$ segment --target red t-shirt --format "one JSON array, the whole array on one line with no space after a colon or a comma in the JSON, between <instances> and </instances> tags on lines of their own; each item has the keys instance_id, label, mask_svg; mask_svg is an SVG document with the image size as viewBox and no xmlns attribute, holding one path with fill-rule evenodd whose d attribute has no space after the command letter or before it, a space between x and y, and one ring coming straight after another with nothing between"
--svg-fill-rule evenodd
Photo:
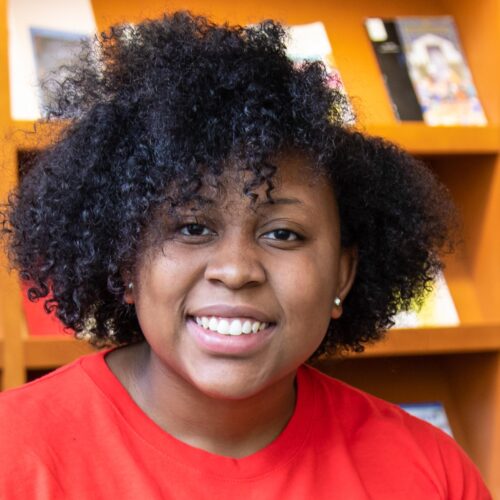
<instances>
[{"instance_id":1,"label":"red t-shirt","mask_svg":"<svg viewBox=\"0 0 500 500\"><path fill-rule=\"evenodd\" d=\"M305 366L299 369L297 377L297 403L293 416L283 431L270 445L248 457L236 459L215 455L180 442L161 429L137 406L106 364L103 352L83 358L25 386L3 393L0 397L0 499L114 499L195 499L281 500L362 499L405 500L460 499L491 499L476 468L452 439L433 427L407 414L396 406L373 397Z\"/></svg>"}]
</instances>

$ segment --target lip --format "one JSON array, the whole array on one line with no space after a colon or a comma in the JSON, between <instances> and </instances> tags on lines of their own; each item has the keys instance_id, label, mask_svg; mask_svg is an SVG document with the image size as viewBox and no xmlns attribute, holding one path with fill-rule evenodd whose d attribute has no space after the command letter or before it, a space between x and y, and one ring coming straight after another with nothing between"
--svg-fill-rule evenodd
<instances>
[{"instance_id":1,"label":"lip","mask_svg":"<svg viewBox=\"0 0 500 500\"><path fill-rule=\"evenodd\" d=\"M200 317L204 316L208 317L210 316L232 318L237 318L239 317L253 319L260 322L275 323L269 315L249 305L238 305L216 304L208 305L190 312L189 316L195 316Z\"/></svg>"},{"instance_id":2,"label":"lip","mask_svg":"<svg viewBox=\"0 0 500 500\"><path fill-rule=\"evenodd\" d=\"M224 335L205 329L197 324L192 317L187 317L187 330L189 335L200 349L210 354L241 356L249 355L254 353L266 346L271 340L275 331L275 325L273 324L262 330L256 333L236 335ZM241 311L239 311L238 315L241 315Z\"/></svg>"}]
</instances>

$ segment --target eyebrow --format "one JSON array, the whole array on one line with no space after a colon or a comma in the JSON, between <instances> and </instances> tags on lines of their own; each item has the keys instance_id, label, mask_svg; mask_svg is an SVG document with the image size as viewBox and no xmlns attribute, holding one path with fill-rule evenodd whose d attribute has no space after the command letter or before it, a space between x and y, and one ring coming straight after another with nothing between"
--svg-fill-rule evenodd
<instances>
[{"instance_id":1,"label":"eyebrow","mask_svg":"<svg viewBox=\"0 0 500 500\"><path fill-rule=\"evenodd\" d=\"M305 206L303 201L299 199L295 198L271 198L257 203L253 206L253 210L264 209L275 206L286 205L292 205ZM217 209L217 203L214 199L205 198L202 204L198 204L188 209L191 213L205 210L209 210L213 208Z\"/></svg>"},{"instance_id":2,"label":"eyebrow","mask_svg":"<svg viewBox=\"0 0 500 500\"><path fill-rule=\"evenodd\" d=\"M303 205L304 203L300 200L296 198L272 198L272 199L261 202L257 204L257 208L275 205Z\"/></svg>"}]
</instances>

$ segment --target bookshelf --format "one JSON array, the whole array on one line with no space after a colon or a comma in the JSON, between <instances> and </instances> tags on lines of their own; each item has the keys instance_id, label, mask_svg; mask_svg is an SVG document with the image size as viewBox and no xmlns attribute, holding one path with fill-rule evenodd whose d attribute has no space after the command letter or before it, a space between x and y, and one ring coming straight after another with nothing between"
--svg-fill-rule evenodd
<instances>
[{"instance_id":1,"label":"bookshelf","mask_svg":"<svg viewBox=\"0 0 500 500\"><path fill-rule=\"evenodd\" d=\"M444 403L456 438L480 468L495 498L500 498L500 329L500 151L500 54L494 49L500 44L500 0L416 0L410 3L399 0L364 0L348 3L337 0L291 4L284 0L254 0L243 3L215 0L208 5L201 0L169 1L169 9L188 8L211 16L214 20L245 24L272 17L293 24L324 21L343 80L357 110L361 129L394 141L425 160L449 188L463 214L464 244L458 253L448 259L445 275L462 322L460 327L392 331L381 343L368 347L363 355L350 355L338 360L324 360L320 366L325 371L383 398L396 402L440 400ZM362 21L367 17L393 17L399 15L448 15L454 16L479 96L490 121L487 127L428 127L419 123L397 123ZM27 369L51 369L91 350L86 345L61 336L29 337L21 311L18 280L2 266L0 272L0 362L4 388L23 384ZM17 152L43 146L58 129L41 127L36 135L21 132L34 130L32 122L14 122L10 119L8 78L0 80L0 135L7 138L0 154L6 181L0 184L0 199L4 198L17 179ZM94 12L99 30L118 21L134 21L159 15L166 6L162 0L150 0L147 6L131 0L92 0ZM6 0L0 0L0 70L7 75L7 31Z\"/></svg>"}]
</instances>

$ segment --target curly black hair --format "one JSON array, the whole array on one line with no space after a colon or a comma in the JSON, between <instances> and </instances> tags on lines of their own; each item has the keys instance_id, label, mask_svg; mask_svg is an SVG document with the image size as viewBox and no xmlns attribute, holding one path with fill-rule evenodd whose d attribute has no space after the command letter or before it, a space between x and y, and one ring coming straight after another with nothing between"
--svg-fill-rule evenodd
<instances>
[{"instance_id":1,"label":"curly black hair","mask_svg":"<svg viewBox=\"0 0 500 500\"><path fill-rule=\"evenodd\" d=\"M394 313L405 309L426 290L442 266L440 255L450 242L450 233L455 211L447 191L421 163L391 143L362 134L343 123L348 105L342 93L329 86L324 64L317 62L296 65L286 55L286 31L280 23L268 20L251 27L220 25L186 12L179 12L135 25L115 26L84 48L78 65L70 68L49 118L65 118L68 124L60 138L41 152L4 209L3 235L7 237L10 261L30 285L28 295L31 300L45 299L45 307L79 335L90 332L94 342L124 345L144 339L133 306L124 302L124 273L133 270L144 243L144 236L155 211L161 206L174 215L176 208L197 199L206 179L219 179L229 162L252 174L243 192L252 198L255 188L266 184L268 196L272 198L273 179L276 169L271 160L279 152L295 150L307 155L317 172L330 180L339 204L342 246L357 248L359 260L355 282L344 303L342 318L332 322L316 355L342 350L361 351L367 342L378 339L391 324Z\"/></svg>"}]
</instances>

